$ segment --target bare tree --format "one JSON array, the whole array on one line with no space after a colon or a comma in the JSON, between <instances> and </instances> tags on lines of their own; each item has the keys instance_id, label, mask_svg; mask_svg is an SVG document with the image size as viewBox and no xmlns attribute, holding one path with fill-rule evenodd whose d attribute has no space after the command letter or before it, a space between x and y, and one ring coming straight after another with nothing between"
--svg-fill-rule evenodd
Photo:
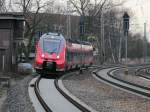
<instances>
[{"instance_id":1,"label":"bare tree","mask_svg":"<svg viewBox=\"0 0 150 112\"><path fill-rule=\"evenodd\" d=\"M17 8L22 14L23 12L23 14L25 18L25 28L24 37L26 41L25 40L24 49L24 53L27 60L28 60L29 54L31 51L32 41L35 34L38 29L38 26L44 17L45 14L43 13L48 4L48 2L44 2L41 0L19 0L17 1L11 1L11 5L13 5L17 6ZM15 10L16 10L15 8L14 10L12 6L13 12Z\"/></svg>"},{"instance_id":2,"label":"bare tree","mask_svg":"<svg viewBox=\"0 0 150 112\"><path fill-rule=\"evenodd\" d=\"M105 38L104 40L105 32L104 34L105 30L104 32L105 24L105 20L106 20L108 19L104 19L104 15L112 4L113 3L109 0L95 0L93 4L92 3L92 8L89 12L89 16L92 18L93 22L92 26L95 31L94 31L96 35L98 43L97 45L100 56L99 54L99 60L102 64L104 62L106 57L105 54L106 56L105 49Z\"/></svg>"},{"instance_id":3,"label":"bare tree","mask_svg":"<svg viewBox=\"0 0 150 112\"><path fill-rule=\"evenodd\" d=\"M54 0L51 0L47 2L47 8L45 12L48 13L52 14L53 12L54 14Z\"/></svg>"},{"instance_id":4,"label":"bare tree","mask_svg":"<svg viewBox=\"0 0 150 112\"><path fill-rule=\"evenodd\" d=\"M90 0L69 0L70 2L73 6L78 14L84 16L87 14L89 5L90 5Z\"/></svg>"},{"instance_id":5,"label":"bare tree","mask_svg":"<svg viewBox=\"0 0 150 112\"><path fill-rule=\"evenodd\" d=\"M98 47L100 56L99 57L101 63L102 63L108 60L111 56L113 61L114 62L118 61L119 53L121 53L121 49L122 39L121 35L122 27L122 22L118 16L119 14L120 16L121 12L119 8L116 7L120 7L126 1L123 1L119 3L115 3L110 0L104 0L98 1L100 0L95 0L95 2L93 6L93 8L90 12L90 15L93 19L93 26L92 26L95 32L98 42L99 45L97 45ZM120 43L118 43L119 41L120 39ZM119 47L120 49L118 50ZM108 43L108 47L107 45ZM118 46L119 44L120 46ZM114 48L115 46L115 50ZM115 43L117 44L114 44Z\"/></svg>"},{"instance_id":6,"label":"bare tree","mask_svg":"<svg viewBox=\"0 0 150 112\"><path fill-rule=\"evenodd\" d=\"M0 13L3 13L7 11L6 8L6 3L5 5L6 0L0 0Z\"/></svg>"},{"instance_id":7,"label":"bare tree","mask_svg":"<svg viewBox=\"0 0 150 112\"><path fill-rule=\"evenodd\" d=\"M109 59L109 56L111 56L113 60L113 62L116 62L116 59L117 61L119 56L121 59L121 48L118 50L117 48L121 47L122 41L119 35L120 35L121 31L120 32L122 26L121 25L120 20L116 17L119 12L117 11L113 11L115 15L111 15L112 10L117 7L122 5L125 1L125 0L119 3L114 3L114 1L110 0L94 0L94 2L90 2L90 0L70 0L71 3L75 9L78 14L87 18L89 18L87 25L86 30L88 29L90 31L85 31L89 34L95 35L96 38L97 36L97 45L99 53L99 60L102 64L105 60ZM120 44L118 43L115 45L121 45L119 46L115 46L114 42L118 42L118 37L120 40ZM109 46L109 47L104 45L108 44ZM112 40L115 38L117 40ZM83 22L87 22L86 20ZM111 32L110 34L109 36L109 32ZM106 14L109 13L110 15ZM110 52L108 53L108 50ZM115 47L115 51L114 49ZM107 15L109 16L106 16ZM117 35L114 35L115 34Z\"/></svg>"}]
</instances>

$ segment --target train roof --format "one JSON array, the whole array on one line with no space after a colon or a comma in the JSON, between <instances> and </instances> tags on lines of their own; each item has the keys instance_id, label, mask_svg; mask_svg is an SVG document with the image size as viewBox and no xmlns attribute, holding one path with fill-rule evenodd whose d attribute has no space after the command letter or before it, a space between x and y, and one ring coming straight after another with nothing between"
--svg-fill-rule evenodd
<instances>
[{"instance_id":1,"label":"train roof","mask_svg":"<svg viewBox=\"0 0 150 112\"><path fill-rule=\"evenodd\" d=\"M90 45L91 47L92 44L90 42L77 40L73 39L65 39L63 35L59 33L53 33L49 32L44 34L39 38L43 39L41 38L51 38L56 39L65 40L69 42L79 44L86 45Z\"/></svg>"},{"instance_id":2,"label":"train roof","mask_svg":"<svg viewBox=\"0 0 150 112\"><path fill-rule=\"evenodd\" d=\"M57 39L64 40L64 38L62 34L58 33L52 33L51 32L43 34L40 38L48 38Z\"/></svg>"}]
</instances>

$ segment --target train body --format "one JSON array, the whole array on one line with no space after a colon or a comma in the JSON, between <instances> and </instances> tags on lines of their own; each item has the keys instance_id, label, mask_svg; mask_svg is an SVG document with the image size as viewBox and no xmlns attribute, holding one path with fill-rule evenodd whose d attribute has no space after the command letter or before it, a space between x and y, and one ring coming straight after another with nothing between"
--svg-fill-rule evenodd
<instances>
[{"instance_id":1,"label":"train body","mask_svg":"<svg viewBox=\"0 0 150 112\"><path fill-rule=\"evenodd\" d=\"M39 72L44 69L44 70L52 72L60 71L64 71L69 70L75 68L79 68L85 66L89 66L92 64L93 60L93 49L92 45L86 42L81 42L77 41L67 40L60 34L56 33L47 33L43 35L42 35L39 40L36 46L35 66L36 71Z\"/></svg>"}]
</instances>

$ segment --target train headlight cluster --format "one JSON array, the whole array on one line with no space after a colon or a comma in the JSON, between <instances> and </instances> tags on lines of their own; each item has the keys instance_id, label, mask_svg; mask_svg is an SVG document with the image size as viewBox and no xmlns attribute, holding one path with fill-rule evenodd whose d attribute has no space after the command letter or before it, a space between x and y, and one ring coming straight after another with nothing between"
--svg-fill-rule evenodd
<instances>
[{"instance_id":1,"label":"train headlight cluster","mask_svg":"<svg viewBox=\"0 0 150 112\"><path fill-rule=\"evenodd\" d=\"M59 59L60 57L58 54L56 58Z\"/></svg>"},{"instance_id":2,"label":"train headlight cluster","mask_svg":"<svg viewBox=\"0 0 150 112\"><path fill-rule=\"evenodd\" d=\"M43 58L46 56L43 54L40 56Z\"/></svg>"}]
</instances>

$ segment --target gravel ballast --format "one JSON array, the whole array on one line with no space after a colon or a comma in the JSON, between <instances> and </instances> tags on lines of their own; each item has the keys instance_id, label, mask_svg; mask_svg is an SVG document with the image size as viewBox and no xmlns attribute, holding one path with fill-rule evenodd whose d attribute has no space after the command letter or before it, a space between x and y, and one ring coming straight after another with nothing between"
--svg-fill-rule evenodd
<instances>
[{"instance_id":1,"label":"gravel ballast","mask_svg":"<svg viewBox=\"0 0 150 112\"><path fill-rule=\"evenodd\" d=\"M17 82L17 84L16 84L11 87L10 88L8 91L8 95L6 100L7 104L7 109L8 107L9 112L35 112L34 108L32 106L32 102L31 104L28 92L28 87L29 83L33 77L34 76L28 76L26 77L22 80Z\"/></svg>"},{"instance_id":2,"label":"gravel ballast","mask_svg":"<svg viewBox=\"0 0 150 112\"><path fill-rule=\"evenodd\" d=\"M142 86L150 88L150 81L146 79L142 78L134 73L132 71L130 74L130 71L128 75L126 75L124 74L124 70L122 69L118 70L117 70L113 72L113 76L118 78L122 80L124 80L128 82L129 82Z\"/></svg>"},{"instance_id":3,"label":"gravel ballast","mask_svg":"<svg viewBox=\"0 0 150 112\"><path fill-rule=\"evenodd\" d=\"M146 99L136 95L123 91L114 87L108 85L95 79L91 74L91 73L86 71L84 74L77 74L71 75L63 80L63 83L66 88L67 89L74 95L90 106L96 110L100 112L148 112L150 109L150 100Z\"/></svg>"}]
</instances>

